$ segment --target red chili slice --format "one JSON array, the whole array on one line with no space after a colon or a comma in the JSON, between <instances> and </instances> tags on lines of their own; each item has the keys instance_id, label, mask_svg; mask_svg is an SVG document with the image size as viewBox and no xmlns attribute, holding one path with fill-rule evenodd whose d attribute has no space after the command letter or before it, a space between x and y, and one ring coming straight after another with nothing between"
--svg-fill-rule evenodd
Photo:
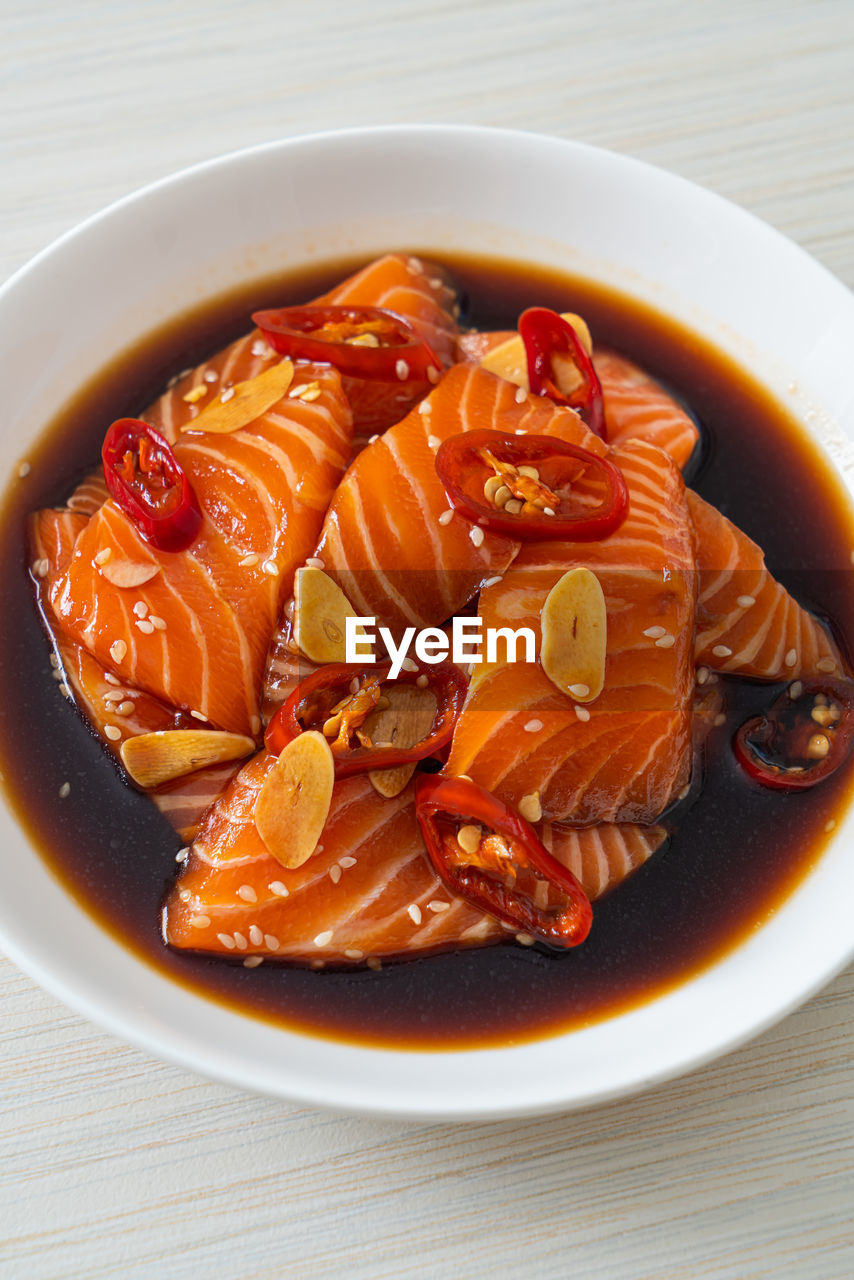
<instances>
[{"instance_id":1,"label":"red chili slice","mask_svg":"<svg viewBox=\"0 0 854 1280\"><path fill-rule=\"evenodd\" d=\"M321 729L337 716L341 718L330 734L337 778L415 762L436 754L449 743L466 694L467 682L457 667L449 662L400 672L393 683L413 684L425 676L426 686L436 697L437 709L428 735L412 747L376 746L359 739L359 729L378 703L383 685L388 679L391 664L385 664L366 674L365 668L357 665L333 664L325 666L303 679L270 721L265 736L265 744L270 753L277 754L305 729ZM351 689L354 679L360 683L356 693Z\"/></svg>"},{"instance_id":2,"label":"red chili slice","mask_svg":"<svg viewBox=\"0 0 854 1280\"><path fill-rule=\"evenodd\" d=\"M423 775L416 782L416 811L432 865L449 891L513 927L555 947L568 948L584 942L592 923L592 907L580 883L545 848L530 825L514 810L468 779ZM461 830L471 824L484 828L478 847L469 854L456 838ZM538 901L546 884L546 902L539 906Z\"/></svg>"},{"instance_id":3,"label":"red chili slice","mask_svg":"<svg viewBox=\"0 0 854 1280\"><path fill-rule=\"evenodd\" d=\"M600 437L606 439L603 394L601 384L590 357L572 325L559 314L546 308L529 308L520 316L518 327L526 352L530 388L532 393L550 398L557 403L566 405L578 411L590 430ZM567 395L557 385L553 362L554 355L568 355L581 378L581 384Z\"/></svg>"},{"instance_id":4,"label":"red chili slice","mask_svg":"<svg viewBox=\"0 0 854 1280\"><path fill-rule=\"evenodd\" d=\"M167 439L142 420L123 418L113 423L107 432L102 448L102 459L105 482L112 498L131 520L141 536L159 550L178 551L185 549L193 542L199 530L202 517L195 494Z\"/></svg>"},{"instance_id":5,"label":"red chili slice","mask_svg":"<svg viewBox=\"0 0 854 1280\"><path fill-rule=\"evenodd\" d=\"M292 358L332 364L345 376L392 382L437 381L443 367L438 357L406 318L386 309L374 307L320 306L305 306L255 312L252 318L268 342L279 352Z\"/></svg>"},{"instance_id":6,"label":"red chili slice","mask_svg":"<svg viewBox=\"0 0 854 1280\"><path fill-rule=\"evenodd\" d=\"M574 541L601 541L621 525L628 511L629 494L623 474L614 463L579 446L550 436L506 436L499 432L483 429L455 435L443 442L436 455L435 467L454 507L473 522L514 539L558 539ZM485 481L498 474L517 499L525 503L517 514L495 504L484 492ZM586 481L597 476L605 484L601 502L592 508L573 499L571 484L583 474ZM521 466L535 467L539 474L538 480L518 472Z\"/></svg>"},{"instance_id":7,"label":"red chili slice","mask_svg":"<svg viewBox=\"0 0 854 1280\"><path fill-rule=\"evenodd\" d=\"M768 788L785 791L803 790L814 786L831 776L848 758L854 736L854 686L850 682L827 678L801 681L802 690L794 700L788 690L779 696L766 714L747 721L736 733L733 744L736 759L750 777Z\"/></svg>"}]
</instances>

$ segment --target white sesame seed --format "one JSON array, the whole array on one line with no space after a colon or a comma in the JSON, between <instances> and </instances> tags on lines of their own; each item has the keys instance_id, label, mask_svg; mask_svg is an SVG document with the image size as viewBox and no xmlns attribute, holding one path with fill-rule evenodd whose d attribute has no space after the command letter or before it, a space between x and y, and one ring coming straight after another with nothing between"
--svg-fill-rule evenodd
<instances>
[{"instance_id":1,"label":"white sesame seed","mask_svg":"<svg viewBox=\"0 0 854 1280\"><path fill-rule=\"evenodd\" d=\"M255 924L251 924L249 931L249 939L253 946L261 945L264 939L263 931Z\"/></svg>"},{"instance_id":2,"label":"white sesame seed","mask_svg":"<svg viewBox=\"0 0 854 1280\"><path fill-rule=\"evenodd\" d=\"M257 902L257 894L254 888L246 883L238 887L237 892L238 896L244 900L253 903Z\"/></svg>"},{"instance_id":3,"label":"white sesame seed","mask_svg":"<svg viewBox=\"0 0 854 1280\"><path fill-rule=\"evenodd\" d=\"M827 674L835 671L837 667L837 663L833 658L825 657L819 660L816 664L817 670Z\"/></svg>"},{"instance_id":4,"label":"white sesame seed","mask_svg":"<svg viewBox=\"0 0 854 1280\"><path fill-rule=\"evenodd\" d=\"M364 956L364 952L355 948L349 948L344 951L344 955L349 959L354 960L361 960Z\"/></svg>"},{"instance_id":5,"label":"white sesame seed","mask_svg":"<svg viewBox=\"0 0 854 1280\"><path fill-rule=\"evenodd\" d=\"M738 597L737 604L743 608L748 608L752 606L756 603L755 597L748 595L742 595Z\"/></svg>"},{"instance_id":6,"label":"white sesame seed","mask_svg":"<svg viewBox=\"0 0 854 1280\"><path fill-rule=\"evenodd\" d=\"M221 392L220 397L220 402L224 404L228 402L234 396L235 392L234 386L227 389Z\"/></svg>"},{"instance_id":7,"label":"white sesame seed","mask_svg":"<svg viewBox=\"0 0 854 1280\"><path fill-rule=\"evenodd\" d=\"M175 861L179 863L186 861L190 852L190 846L184 846L175 854Z\"/></svg>"},{"instance_id":8,"label":"white sesame seed","mask_svg":"<svg viewBox=\"0 0 854 1280\"><path fill-rule=\"evenodd\" d=\"M184 888L179 891L179 899L185 904L190 901L192 895L189 889Z\"/></svg>"},{"instance_id":9,"label":"white sesame seed","mask_svg":"<svg viewBox=\"0 0 854 1280\"><path fill-rule=\"evenodd\" d=\"M421 910L418 904L413 903L408 906L407 910L408 914L415 925L418 926L422 924L422 915Z\"/></svg>"},{"instance_id":10,"label":"white sesame seed","mask_svg":"<svg viewBox=\"0 0 854 1280\"><path fill-rule=\"evenodd\" d=\"M522 435L526 434L525 430L521 428L519 428L515 430L515 434L518 435Z\"/></svg>"},{"instance_id":11,"label":"white sesame seed","mask_svg":"<svg viewBox=\"0 0 854 1280\"><path fill-rule=\"evenodd\" d=\"M407 265L410 271L416 274L422 274L424 270L422 261L417 257L413 255L408 258Z\"/></svg>"},{"instance_id":12,"label":"white sesame seed","mask_svg":"<svg viewBox=\"0 0 854 1280\"><path fill-rule=\"evenodd\" d=\"M191 926L198 929L207 928L211 923L210 918L206 915L201 914L191 916L189 922Z\"/></svg>"},{"instance_id":13,"label":"white sesame seed","mask_svg":"<svg viewBox=\"0 0 854 1280\"><path fill-rule=\"evenodd\" d=\"M644 630L643 635L652 639L656 639L665 635L667 630L664 627L655 625Z\"/></svg>"},{"instance_id":14,"label":"white sesame seed","mask_svg":"<svg viewBox=\"0 0 854 1280\"><path fill-rule=\"evenodd\" d=\"M274 935L268 934L264 934L264 942L269 951L277 951L280 946L280 939Z\"/></svg>"},{"instance_id":15,"label":"white sesame seed","mask_svg":"<svg viewBox=\"0 0 854 1280\"><path fill-rule=\"evenodd\" d=\"M569 686L569 693L575 698L581 699L587 697L590 692L590 687L586 684L582 683L578 683Z\"/></svg>"},{"instance_id":16,"label":"white sesame seed","mask_svg":"<svg viewBox=\"0 0 854 1280\"><path fill-rule=\"evenodd\" d=\"M133 713L135 709L135 705L133 701L129 700L125 700L114 707L115 714L123 716L129 715Z\"/></svg>"},{"instance_id":17,"label":"white sesame seed","mask_svg":"<svg viewBox=\"0 0 854 1280\"><path fill-rule=\"evenodd\" d=\"M427 905L428 910L437 914L442 913L450 909L450 903L439 900L431 900Z\"/></svg>"},{"instance_id":18,"label":"white sesame seed","mask_svg":"<svg viewBox=\"0 0 854 1280\"><path fill-rule=\"evenodd\" d=\"M329 868L328 875L333 884L337 884L340 882L342 875L341 867L337 864L333 864L333 866Z\"/></svg>"},{"instance_id":19,"label":"white sesame seed","mask_svg":"<svg viewBox=\"0 0 854 1280\"><path fill-rule=\"evenodd\" d=\"M35 575L41 579L45 578L49 572L50 566L49 560L45 558L41 558L36 560L33 566L33 571Z\"/></svg>"},{"instance_id":20,"label":"white sesame seed","mask_svg":"<svg viewBox=\"0 0 854 1280\"><path fill-rule=\"evenodd\" d=\"M543 513L550 517L555 517L555 512L553 508L547 506L543 508Z\"/></svg>"},{"instance_id":21,"label":"white sesame seed","mask_svg":"<svg viewBox=\"0 0 854 1280\"><path fill-rule=\"evenodd\" d=\"M280 569L277 563L274 559L269 559L264 562L262 567L264 572L270 576L275 577L279 575Z\"/></svg>"},{"instance_id":22,"label":"white sesame seed","mask_svg":"<svg viewBox=\"0 0 854 1280\"><path fill-rule=\"evenodd\" d=\"M250 553L243 557L239 562L239 567L254 567L259 563L260 557L254 553Z\"/></svg>"},{"instance_id":23,"label":"white sesame seed","mask_svg":"<svg viewBox=\"0 0 854 1280\"><path fill-rule=\"evenodd\" d=\"M674 647L677 639L671 634L667 634L655 640L655 647L658 647L662 649L668 649Z\"/></svg>"},{"instance_id":24,"label":"white sesame seed","mask_svg":"<svg viewBox=\"0 0 854 1280\"><path fill-rule=\"evenodd\" d=\"M202 722L206 722L208 718L205 714L200 711L196 710L191 710L189 714L193 718Z\"/></svg>"},{"instance_id":25,"label":"white sesame seed","mask_svg":"<svg viewBox=\"0 0 854 1280\"><path fill-rule=\"evenodd\" d=\"M484 534L482 528L475 526L470 529L469 534L470 539L473 545L478 548L484 543Z\"/></svg>"},{"instance_id":26,"label":"white sesame seed","mask_svg":"<svg viewBox=\"0 0 854 1280\"><path fill-rule=\"evenodd\" d=\"M380 971L382 967L382 964L379 958L371 956L366 961L367 967L374 971Z\"/></svg>"},{"instance_id":27,"label":"white sesame seed","mask_svg":"<svg viewBox=\"0 0 854 1280\"><path fill-rule=\"evenodd\" d=\"M107 738L112 741L118 741L122 735L121 730L116 726L107 723L104 727L104 733Z\"/></svg>"},{"instance_id":28,"label":"white sesame seed","mask_svg":"<svg viewBox=\"0 0 854 1280\"><path fill-rule=\"evenodd\" d=\"M516 388L515 397L515 402L518 404L524 403L527 399L527 392L524 387L520 386Z\"/></svg>"},{"instance_id":29,"label":"white sesame seed","mask_svg":"<svg viewBox=\"0 0 854 1280\"><path fill-rule=\"evenodd\" d=\"M112 548L106 547L97 553L94 558L94 563L100 566L106 563L112 557Z\"/></svg>"},{"instance_id":30,"label":"white sesame seed","mask_svg":"<svg viewBox=\"0 0 854 1280\"><path fill-rule=\"evenodd\" d=\"M584 707L576 705L575 708L575 712L576 716L579 721L586 722L590 720L590 712Z\"/></svg>"},{"instance_id":31,"label":"white sesame seed","mask_svg":"<svg viewBox=\"0 0 854 1280\"><path fill-rule=\"evenodd\" d=\"M716 645L712 650L713 656L724 658L732 656L732 650L728 647L724 645Z\"/></svg>"},{"instance_id":32,"label":"white sesame seed","mask_svg":"<svg viewBox=\"0 0 854 1280\"><path fill-rule=\"evenodd\" d=\"M431 450L435 450L439 448L441 444L441 439L434 435L429 435L427 439L428 446Z\"/></svg>"},{"instance_id":33,"label":"white sesame seed","mask_svg":"<svg viewBox=\"0 0 854 1280\"><path fill-rule=\"evenodd\" d=\"M70 783L66 781L60 786L58 794L60 798L66 798L69 796L71 788Z\"/></svg>"},{"instance_id":34,"label":"white sesame seed","mask_svg":"<svg viewBox=\"0 0 854 1280\"><path fill-rule=\"evenodd\" d=\"M339 859L339 866L344 869L348 869L356 865L356 858L346 855Z\"/></svg>"},{"instance_id":35,"label":"white sesame seed","mask_svg":"<svg viewBox=\"0 0 854 1280\"><path fill-rule=\"evenodd\" d=\"M273 349L268 344L264 339L258 338L253 343L250 350L252 355L257 357L264 358L272 357L275 353Z\"/></svg>"},{"instance_id":36,"label":"white sesame seed","mask_svg":"<svg viewBox=\"0 0 854 1280\"><path fill-rule=\"evenodd\" d=\"M799 680L792 683L789 687L788 694L790 699L795 700L800 697L803 692L803 682Z\"/></svg>"},{"instance_id":37,"label":"white sesame seed","mask_svg":"<svg viewBox=\"0 0 854 1280\"><path fill-rule=\"evenodd\" d=\"M205 382L209 384L215 383L218 379L219 375L215 370L209 369L205 371L203 377Z\"/></svg>"},{"instance_id":38,"label":"white sesame seed","mask_svg":"<svg viewBox=\"0 0 854 1280\"><path fill-rule=\"evenodd\" d=\"M798 660L797 651L793 648L786 653L784 660L784 664L789 667L794 667Z\"/></svg>"},{"instance_id":39,"label":"white sesame seed","mask_svg":"<svg viewBox=\"0 0 854 1280\"><path fill-rule=\"evenodd\" d=\"M277 880L269 883L268 887L273 896L285 898L289 896L289 891L282 881Z\"/></svg>"},{"instance_id":40,"label":"white sesame seed","mask_svg":"<svg viewBox=\"0 0 854 1280\"><path fill-rule=\"evenodd\" d=\"M263 956L253 955L244 959L243 963L243 967L249 969L253 969L260 966L263 962Z\"/></svg>"},{"instance_id":41,"label":"white sesame seed","mask_svg":"<svg viewBox=\"0 0 854 1280\"><path fill-rule=\"evenodd\" d=\"M203 385L198 385L183 395L182 399L189 404L194 404L201 400L207 393L207 387Z\"/></svg>"},{"instance_id":42,"label":"white sesame seed","mask_svg":"<svg viewBox=\"0 0 854 1280\"><path fill-rule=\"evenodd\" d=\"M409 365L404 359L398 359L395 366L395 372L398 379L405 382L409 375Z\"/></svg>"},{"instance_id":43,"label":"white sesame seed","mask_svg":"<svg viewBox=\"0 0 854 1280\"><path fill-rule=\"evenodd\" d=\"M143 601L137 601L133 607L133 612L137 619L144 619L148 612L148 605Z\"/></svg>"},{"instance_id":44,"label":"white sesame seed","mask_svg":"<svg viewBox=\"0 0 854 1280\"><path fill-rule=\"evenodd\" d=\"M427 377L429 382L434 385L439 382L441 375L441 370L430 364L427 369Z\"/></svg>"},{"instance_id":45,"label":"white sesame seed","mask_svg":"<svg viewBox=\"0 0 854 1280\"><path fill-rule=\"evenodd\" d=\"M543 727L543 723L540 719L534 718L527 722L524 726L524 731L532 733L539 732Z\"/></svg>"},{"instance_id":46,"label":"white sesame seed","mask_svg":"<svg viewBox=\"0 0 854 1280\"><path fill-rule=\"evenodd\" d=\"M515 936L517 942L524 946L530 946L534 944L535 940L530 934L524 933L517 933Z\"/></svg>"},{"instance_id":47,"label":"white sesame seed","mask_svg":"<svg viewBox=\"0 0 854 1280\"><path fill-rule=\"evenodd\" d=\"M708 667L702 666L697 669L696 675L697 683L701 685L705 684L707 682L710 673Z\"/></svg>"},{"instance_id":48,"label":"white sesame seed","mask_svg":"<svg viewBox=\"0 0 854 1280\"><path fill-rule=\"evenodd\" d=\"M423 399L418 406L418 412L423 415L429 414L431 410L431 405L428 399Z\"/></svg>"},{"instance_id":49,"label":"white sesame seed","mask_svg":"<svg viewBox=\"0 0 854 1280\"><path fill-rule=\"evenodd\" d=\"M306 566L323 570L325 567L325 563L323 559L318 557L311 557L306 559Z\"/></svg>"},{"instance_id":50,"label":"white sesame seed","mask_svg":"<svg viewBox=\"0 0 854 1280\"><path fill-rule=\"evenodd\" d=\"M231 935L224 933L218 933L217 938L224 947L229 950L235 950L235 943Z\"/></svg>"},{"instance_id":51,"label":"white sesame seed","mask_svg":"<svg viewBox=\"0 0 854 1280\"><path fill-rule=\"evenodd\" d=\"M154 630L163 631L167 629L167 623L162 617L155 615L149 615L149 620Z\"/></svg>"},{"instance_id":52,"label":"white sesame seed","mask_svg":"<svg viewBox=\"0 0 854 1280\"><path fill-rule=\"evenodd\" d=\"M111 673L107 672L105 675L105 680L112 685L119 686L120 682L116 676Z\"/></svg>"},{"instance_id":53,"label":"white sesame seed","mask_svg":"<svg viewBox=\"0 0 854 1280\"><path fill-rule=\"evenodd\" d=\"M18 477L22 479L27 477L30 473L31 469L31 464L25 460L18 466Z\"/></svg>"},{"instance_id":54,"label":"white sesame seed","mask_svg":"<svg viewBox=\"0 0 854 1280\"><path fill-rule=\"evenodd\" d=\"M246 937L240 931L235 931L233 935L235 943L238 949L246 951L248 944Z\"/></svg>"},{"instance_id":55,"label":"white sesame seed","mask_svg":"<svg viewBox=\"0 0 854 1280\"><path fill-rule=\"evenodd\" d=\"M485 580L483 584L483 589L487 589L498 584L502 581L502 575L495 575Z\"/></svg>"},{"instance_id":56,"label":"white sesame seed","mask_svg":"<svg viewBox=\"0 0 854 1280\"><path fill-rule=\"evenodd\" d=\"M448 509L440 514L438 518L438 523L443 526L447 526L451 521L453 519L454 513L453 509Z\"/></svg>"},{"instance_id":57,"label":"white sesame seed","mask_svg":"<svg viewBox=\"0 0 854 1280\"><path fill-rule=\"evenodd\" d=\"M325 930L314 937L314 945L320 948L326 947L332 939L334 933L330 930Z\"/></svg>"}]
</instances>

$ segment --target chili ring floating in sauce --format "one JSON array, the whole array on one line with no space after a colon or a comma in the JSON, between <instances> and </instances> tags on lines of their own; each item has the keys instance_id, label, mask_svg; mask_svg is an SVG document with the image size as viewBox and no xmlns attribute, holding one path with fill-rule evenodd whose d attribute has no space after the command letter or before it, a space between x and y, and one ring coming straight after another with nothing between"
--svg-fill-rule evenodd
<instances>
[{"instance_id":1,"label":"chili ring floating in sauce","mask_svg":"<svg viewBox=\"0 0 854 1280\"><path fill-rule=\"evenodd\" d=\"M777 698L766 714L747 721L738 730L733 741L735 757L750 778L769 788L784 791L803 790L814 786L831 776L848 758L854 736L854 685L846 681L826 677L798 681L802 688L794 699L791 692L793 686Z\"/></svg>"},{"instance_id":2,"label":"chili ring floating in sauce","mask_svg":"<svg viewBox=\"0 0 854 1280\"><path fill-rule=\"evenodd\" d=\"M186 549L194 540L200 528L202 517L196 496L186 475L167 440L151 426L139 419L123 418L114 422L108 430L102 446L102 459L105 482L111 497L130 519L141 536L158 550L177 551Z\"/></svg>"},{"instance_id":3,"label":"chili ring floating in sauce","mask_svg":"<svg viewBox=\"0 0 854 1280\"><path fill-rule=\"evenodd\" d=\"M518 930L554 947L571 948L585 941L592 923L592 908L585 891L572 874L547 851L531 825L513 809L467 778L422 775L416 782L416 812L433 867L449 891Z\"/></svg>"},{"instance_id":4,"label":"chili ring floating in sauce","mask_svg":"<svg viewBox=\"0 0 854 1280\"><path fill-rule=\"evenodd\" d=\"M596 541L604 539L621 525L628 512L628 489L622 473L614 463L580 446L555 437L535 435L507 436L494 430L482 429L462 433L446 439L436 454L435 468L455 509L474 522L493 531L517 539L557 539L569 541ZM593 477L603 482L605 492L593 507L572 494L571 485L583 477L586 484Z\"/></svg>"},{"instance_id":5,"label":"chili ring floating in sauce","mask_svg":"<svg viewBox=\"0 0 854 1280\"><path fill-rule=\"evenodd\" d=\"M433 694L437 704L431 727L426 736L412 746L402 747L386 743L375 744L363 727L372 712L382 709L382 687L389 675L391 664L382 664L368 675L360 665L328 664L302 680L269 722L265 736L265 745L272 754L279 754L285 745L306 729L320 729L329 740L334 757L336 778L413 763L436 754L449 743L466 695L467 681L458 668L449 662L403 671L391 683L414 685Z\"/></svg>"},{"instance_id":6,"label":"chili ring floating in sauce","mask_svg":"<svg viewBox=\"0 0 854 1280\"><path fill-rule=\"evenodd\" d=\"M331 364L344 376L402 383L418 380L436 381L444 368L437 355L406 318L384 308L365 306L330 306L293 307L255 312L251 318L275 350L292 358Z\"/></svg>"},{"instance_id":7,"label":"chili ring floating in sauce","mask_svg":"<svg viewBox=\"0 0 854 1280\"><path fill-rule=\"evenodd\" d=\"M572 408L578 412L590 430L601 438L606 439L603 390L592 361L574 328L563 316L547 308L533 307L523 312L518 321L518 330L523 342L527 360L529 385L531 392ZM579 384L570 390L561 389L554 366L554 356L568 356L579 376Z\"/></svg>"}]
</instances>

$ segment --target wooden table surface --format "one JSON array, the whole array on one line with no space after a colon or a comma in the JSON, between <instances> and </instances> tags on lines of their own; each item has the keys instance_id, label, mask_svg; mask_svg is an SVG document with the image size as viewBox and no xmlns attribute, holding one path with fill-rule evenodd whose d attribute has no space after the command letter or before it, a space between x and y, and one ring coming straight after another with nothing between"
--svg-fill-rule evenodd
<instances>
[{"instance_id":1,"label":"wooden table surface","mask_svg":"<svg viewBox=\"0 0 854 1280\"><path fill-rule=\"evenodd\" d=\"M150 1059L72 1014L6 961L0 961L3 1018L0 1024L0 1277L231 1277L570 1276L591 1280L708 1277L849 1277L854 1275L854 968L759 1040L707 1068L641 1097L565 1117L460 1127L342 1118L236 1092ZM373 0L368 4L283 0L152 0L138 7L100 0L0 1L1 278L56 236L118 196L189 163L253 143L337 126L395 121L456 121L544 131L612 148L674 170L744 205L798 241L848 284L854 284L854 16L851 0L622 0L595 5L569 0Z\"/></svg>"}]
</instances>

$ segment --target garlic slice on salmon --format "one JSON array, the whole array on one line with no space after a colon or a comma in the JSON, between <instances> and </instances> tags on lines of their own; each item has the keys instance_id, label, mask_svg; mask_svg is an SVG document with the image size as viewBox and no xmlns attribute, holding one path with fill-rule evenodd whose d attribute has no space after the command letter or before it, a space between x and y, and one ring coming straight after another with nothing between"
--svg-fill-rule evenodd
<instances>
[{"instance_id":1,"label":"garlic slice on salmon","mask_svg":"<svg viewBox=\"0 0 854 1280\"><path fill-rule=\"evenodd\" d=\"M254 807L254 821L261 838L272 856L285 868L296 868L306 862L315 851L330 809L334 780L334 759L328 743L320 732L312 730L300 734L285 746L263 783Z\"/></svg>"},{"instance_id":2,"label":"garlic slice on salmon","mask_svg":"<svg viewBox=\"0 0 854 1280\"><path fill-rule=\"evenodd\" d=\"M530 390L527 363L523 341L520 335L516 334L490 351L481 361L481 367L526 390ZM553 370L558 388L565 396L580 385L582 380L574 363L570 357L557 353L552 358ZM571 324L588 354L592 354L592 341L588 326L581 317L573 313L561 313L563 318Z\"/></svg>"},{"instance_id":3,"label":"garlic slice on salmon","mask_svg":"<svg viewBox=\"0 0 854 1280\"><path fill-rule=\"evenodd\" d=\"M294 639L301 653L311 661L320 664L346 662L345 626L347 618L359 616L342 590L324 571L315 567L307 566L297 570L294 585ZM363 634L361 628L357 628L356 635Z\"/></svg>"},{"instance_id":4,"label":"garlic slice on salmon","mask_svg":"<svg viewBox=\"0 0 854 1280\"><path fill-rule=\"evenodd\" d=\"M285 395L293 379L294 373L293 363L286 359L254 377L225 390L196 417L183 425L182 432L202 432L220 434L231 433L249 425L260 417Z\"/></svg>"},{"instance_id":5,"label":"garlic slice on salmon","mask_svg":"<svg viewBox=\"0 0 854 1280\"><path fill-rule=\"evenodd\" d=\"M252 738L239 734L215 730L178 729L140 734L127 738L122 744L120 753L123 765L133 780L141 787L149 789L209 766L246 757L255 750L256 745Z\"/></svg>"},{"instance_id":6,"label":"garlic slice on salmon","mask_svg":"<svg viewBox=\"0 0 854 1280\"><path fill-rule=\"evenodd\" d=\"M594 573L586 568L576 568L565 573L548 593L541 612L542 644L540 658L542 669L556 687L580 703L591 702L599 696L604 685L607 638L607 619L605 599L600 582Z\"/></svg>"},{"instance_id":7,"label":"garlic slice on salmon","mask_svg":"<svg viewBox=\"0 0 854 1280\"><path fill-rule=\"evenodd\" d=\"M386 706L373 711L364 722L361 732L367 735L374 744L388 743L397 748L407 749L424 740L428 735L435 719L437 704L435 696L430 690L406 683L388 685L385 690ZM386 798L393 798L403 792L417 765L413 762L369 771L369 778L376 791Z\"/></svg>"},{"instance_id":8,"label":"garlic slice on salmon","mask_svg":"<svg viewBox=\"0 0 854 1280\"><path fill-rule=\"evenodd\" d=\"M122 588L131 588L140 586L154 578L161 570L161 565L149 562L137 562L126 559L118 559L111 557L98 565L101 576L116 586Z\"/></svg>"}]
</instances>

